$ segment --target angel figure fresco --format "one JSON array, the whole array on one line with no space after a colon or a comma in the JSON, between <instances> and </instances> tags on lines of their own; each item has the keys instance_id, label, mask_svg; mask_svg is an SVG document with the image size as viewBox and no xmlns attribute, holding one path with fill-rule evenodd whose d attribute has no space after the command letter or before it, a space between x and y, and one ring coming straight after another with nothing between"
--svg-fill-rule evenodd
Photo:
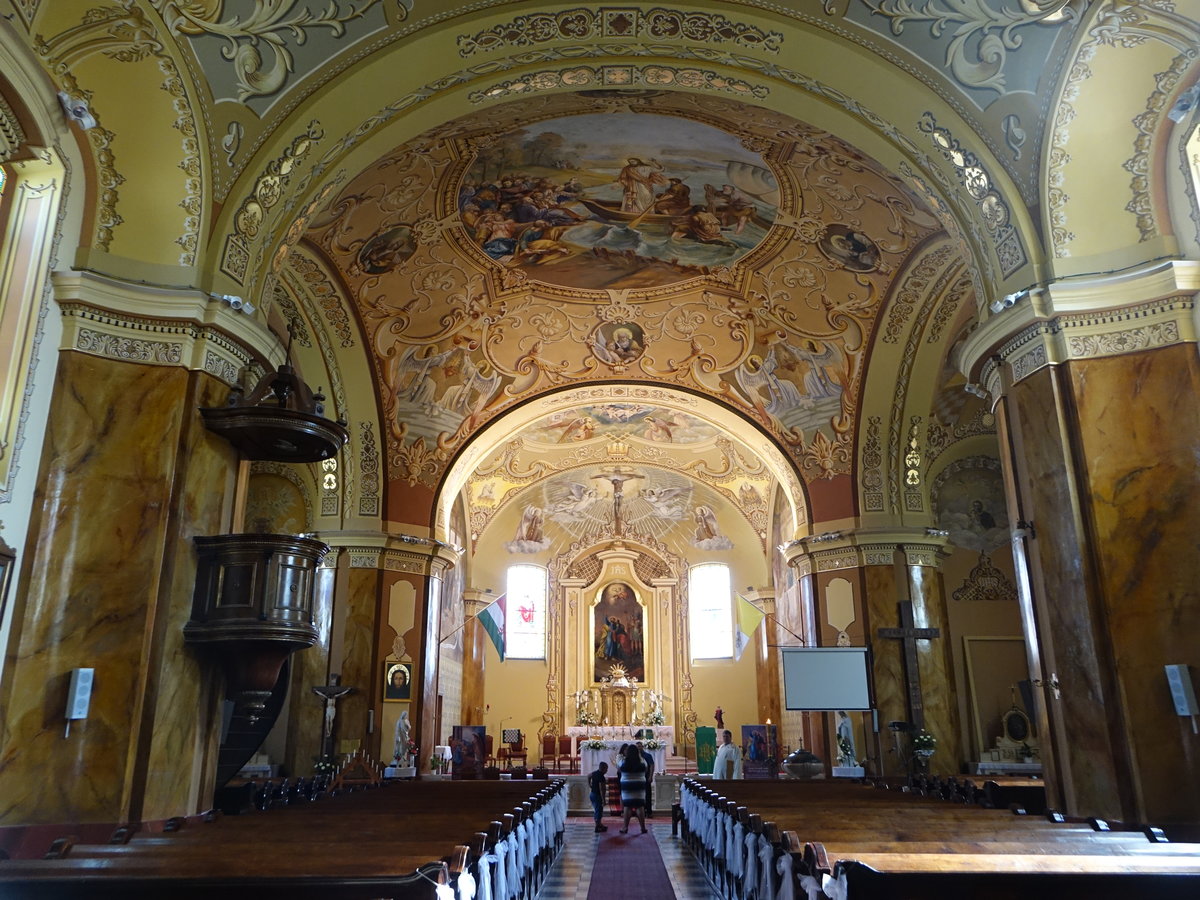
<instances>
[{"instance_id":1,"label":"angel figure fresco","mask_svg":"<svg viewBox=\"0 0 1200 900\"><path fill-rule=\"evenodd\" d=\"M781 417L784 413L801 405L803 398L796 386L789 381L780 379L775 373L780 366L773 346L764 357L756 354L750 355L734 373L738 383L753 405L776 417Z\"/></svg>"},{"instance_id":2,"label":"angel figure fresco","mask_svg":"<svg viewBox=\"0 0 1200 900\"><path fill-rule=\"evenodd\" d=\"M649 487L642 490L640 494L641 498L649 504L655 514L667 518L675 519L680 517L682 513L681 503L686 497L686 489L678 487Z\"/></svg>"},{"instance_id":3,"label":"angel figure fresco","mask_svg":"<svg viewBox=\"0 0 1200 900\"><path fill-rule=\"evenodd\" d=\"M650 441L665 443L673 442L673 431L681 425L673 416L646 416L643 420L647 426L644 435Z\"/></svg>"},{"instance_id":4,"label":"angel figure fresco","mask_svg":"<svg viewBox=\"0 0 1200 900\"><path fill-rule=\"evenodd\" d=\"M536 553L547 548L551 542L543 535L545 512L540 506L530 505L525 508L513 539L504 546L511 553Z\"/></svg>"},{"instance_id":5,"label":"angel figure fresco","mask_svg":"<svg viewBox=\"0 0 1200 900\"><path fill-rule=\"evenodd\" d=\"M544 427L560 431L557 443L563 443L574 441L585 441L594 436L596 424L595 419L586 413L550 423Z\"/></svg>"},{"instance_id":6,"label":"angel figure fresco","mask_svg":"<svg viewBox=\"0 0 1200 900\"><path fill-rule=\"evenodd\" d=\"M694 511L694 516L696 527L693 545L699 548L709 550L732 549L734 545L730 539L722 534L715 514L711 507L706 505L698 505Z\"/></svg>"},{"instance_id":7,"label":"angel figure fresco","mask_svg":"<svg viewBox=\"0 0 1200 900\"><path fill-rule=\"evenodd\" d=\"M551 512L576 516L581 514L598 499L598 491L578 482L572 482L567 486L565 491L552 505Z\"/></svg>"}]
</instances>

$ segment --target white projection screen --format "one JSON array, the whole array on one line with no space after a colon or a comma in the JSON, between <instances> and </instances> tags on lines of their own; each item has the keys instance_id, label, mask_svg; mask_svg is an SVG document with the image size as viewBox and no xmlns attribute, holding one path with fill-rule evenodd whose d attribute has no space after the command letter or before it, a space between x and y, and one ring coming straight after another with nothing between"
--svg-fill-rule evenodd
<instances>
[{"instance_id":1,"label":"white projection screen","mask_svg":"<svg viewBox=\"0 0 1200 900\"><path fill-rule=\"evenodd\" d=\"M871 709L868 675L868 649L864 647L839 647L835 648L780 648L784 679L784 702L786 710L801 711L866 710Z\"/></svg>"}]
</instances>

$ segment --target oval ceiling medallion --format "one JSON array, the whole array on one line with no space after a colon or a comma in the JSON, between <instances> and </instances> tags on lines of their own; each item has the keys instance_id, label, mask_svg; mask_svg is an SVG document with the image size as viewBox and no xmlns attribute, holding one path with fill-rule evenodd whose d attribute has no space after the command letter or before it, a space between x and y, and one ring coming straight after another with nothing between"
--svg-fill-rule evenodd
<instances>
[{"instance_id":1,"label":"oval ceiling medallion","mask_svg":"<svg viewBox=\"0 0 1200 900\"><path fill-rule=\"evenodd\" d=\"M745 149L738 138L707 124L673 116L620 112L559 117L503 133L481 148L463 176L457 201L462 222L482 252L499 266L524 270L528 277L560 287L602 290L645 289L678 283L733 264L756 247L767 234L780 197L776 178L760 156Z\"/></svg>"}]
</instances>

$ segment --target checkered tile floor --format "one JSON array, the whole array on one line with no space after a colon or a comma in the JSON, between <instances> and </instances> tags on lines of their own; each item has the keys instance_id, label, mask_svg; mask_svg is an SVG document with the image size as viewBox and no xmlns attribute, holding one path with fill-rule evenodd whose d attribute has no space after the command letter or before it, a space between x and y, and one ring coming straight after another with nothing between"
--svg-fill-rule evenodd
<instances>
[{"instance_id":1,"label":"checkered tile floor","mask_svg":"<svg viewBox=\"0 0 1200 900\"><path fill-rule=\"evenodd\" d=\"M563 850L546 880L538 896L538 900L586 900L591 883L598 839L591 820L574 819L566 825ZM647 822L651 837L656 841L677 900L719 900L719 896L712 889L703 871L679 838L671 838L670 823L652 820ZM620 827L618 819L608 818L605 823L612 831ZM670 898L644 898L644 900L670 900Z\"/></svg>"}]
</instances>

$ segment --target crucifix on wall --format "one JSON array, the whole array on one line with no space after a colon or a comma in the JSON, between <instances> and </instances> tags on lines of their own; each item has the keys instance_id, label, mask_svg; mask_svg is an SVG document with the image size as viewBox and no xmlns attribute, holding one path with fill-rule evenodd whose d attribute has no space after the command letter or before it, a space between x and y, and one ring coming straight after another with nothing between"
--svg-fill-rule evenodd
<instances>
[{"instance_id":1,"label":"crucifix on wall","mask_svg":"<svg viewBox=\"0 0 1200 900\"><path fill-rule=\"evenodd\" d=\"M923 701L919 676L916 641L940 637L940 629L933 627L920 628L914 627L913 604L909 601L898 603L901 627L879 628L876 633L879 638L898 639L902 642L910 721L919 731L925 728Z\"/></svg>"}]
</instances>

